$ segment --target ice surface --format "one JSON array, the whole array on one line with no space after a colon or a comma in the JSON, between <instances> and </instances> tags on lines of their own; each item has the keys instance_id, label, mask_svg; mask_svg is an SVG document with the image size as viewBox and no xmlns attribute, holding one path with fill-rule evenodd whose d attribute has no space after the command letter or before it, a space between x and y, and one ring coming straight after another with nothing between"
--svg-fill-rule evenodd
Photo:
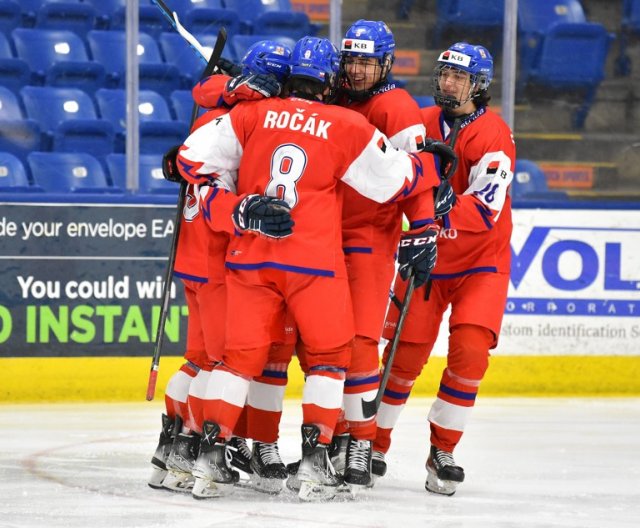
<instances>
[{"instance_id":1,"label":"ice surface","mask_svg":"<svg viewBox=\"0 0 640 528\"><path fill-rule=\"evenodd\" d=\"M388 474L373 489L356 499L317 504L300 503L289 491L275 497L240 488L226 498L197 501L189 496L153 490L145 484L150 472L149 461L156 446L162 408L159 403L0 405L0 527L41 528L187 527L206 528L222 526L295 528L318 527L423 527L427 528L506 527L640 527L640 399L479 399L466 432L455 454L457 462L465 468L466 480L452 498L426 493L424 463L428 446L426 415L430 399L412 399L401 417L388 458ZM279 447L285 463L299 459L300 402L288 401L285 406Z\"/></svg>"}]
</instances>

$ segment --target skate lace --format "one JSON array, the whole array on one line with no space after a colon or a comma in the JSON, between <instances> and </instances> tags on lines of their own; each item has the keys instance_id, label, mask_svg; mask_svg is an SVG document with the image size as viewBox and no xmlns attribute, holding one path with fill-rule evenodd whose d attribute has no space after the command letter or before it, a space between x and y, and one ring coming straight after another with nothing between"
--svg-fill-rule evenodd
<instances>
[{"instance_id":1,"label":"skate lace","mask_svg":"<svg viewBox=\"0 0 640 528\"><path fill-rule=\"evenodd\" d=\"M437 464L441 467L450 466L454 466L456 465L453 457L451 453L437 449L436 448L435 455Z\"/></svg>"},{"instance_id":2,"label":"skate lace","mask_svg":"<svg viewBox=\"0 0 640 528\"><path fill-rule=\"evenodd\" d=\"M261 443L258 447L260 458L265 465L276 464L283 464L279 454L278 445L275 443Z\"/></svg>"},{"instance_id":3,"label":"skate lace","mask_svg":"<svg viewBox=\"0 0 640 528\"><path fill-rule=\"evenodd\" d=\"M229 448L235 451L247 460L251 459L252 455L251 451L249 447L246 439L239 437L233 437L230 442Z\"/></svg>"},{"instance_id":4,"label":"skate lace","mask_svg":"<svg viewBox=\"0 0 640 528\"><path fill-rule=\"evenodd\" d=\"M385 455L383 452L377 451L373 451L372 454L372 459L379 460L377 461L385 462Z\"/></svg>"},{"instance_id":5,"label":"skate lace","mask_svg":"<svg viewBox=\"0 0 640 528\"><path fill-rule=\"evenodd\" d=\"M349 446L349 452L348 456L350 469L366 472L368 471L368 464L369 442L366 440L357 440Z\"/></svg>"}]
</instances>

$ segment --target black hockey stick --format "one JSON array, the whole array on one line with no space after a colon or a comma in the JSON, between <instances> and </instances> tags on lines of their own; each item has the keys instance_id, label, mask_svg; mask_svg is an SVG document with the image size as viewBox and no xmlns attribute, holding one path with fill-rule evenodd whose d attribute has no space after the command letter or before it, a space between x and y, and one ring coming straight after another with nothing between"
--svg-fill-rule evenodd
<instances>
[{"instance_id":1,"label":"black hockey stick","mask_svg":"<svg viewBox=\"0 0 640 528\"><path fill-rule=\"evenodd\" d=\"M366 400L362 399L362 410L365 418L369 418L375 415L379 408L391 371L391 369L399 342L402 330L415 287L414 285L415 277L412 271L408 281L405 296L400 309L400 313L391 342L388 355L387 360L376 396L373 400Z\"/></svg>"},{"instance_id":2,"label":"black hockey stick","mask_svg":"<svg viewBox=\"0 0 640 528\"><path fill-rule=\"evenodd\" d=\"M176 216L174 223L174 230L165 276L162 298L162 309L158 323L155 346L150 371L146 395L146 399L150 402L154 398L162 346L164 339L164 332L170 297L172 278L175 262L182 215L186 197L187 184L184 180L180 186L177 204ZM202 74L203 79L213 74L215 68L221 55L227 39L227 34L225 28L220 28L213 51ZM193 127L198 114L198 105L194 102L189 130ZM164 3L157 0L156 4Z\"/></svg>"},{"instance_id":3,"label":"black hockey stick","mask_svg":"<svg viewBox=\"0 0 640 528\"><path fill-rule=\"evenodd\" d=\"M390 345L389 352L380 383L376 396L373 400L368 401L363 399L362 404L363 414L365 418L372 417L377 413L388 382L403 326L414 290L414 274L410 275L404 299L401 303L395 294L392 294L391 300L400 311L395 331ZM449 146L453 149L463 121L461 118L456 118L449 136ZM440 186L434 199L434 205L442 198L442 186ZM431 288L431 277L426 282L426 299ZM442 182L447 181L454 171L449 171L449 173L442 176Z\"/></svg>"}]
</instances>

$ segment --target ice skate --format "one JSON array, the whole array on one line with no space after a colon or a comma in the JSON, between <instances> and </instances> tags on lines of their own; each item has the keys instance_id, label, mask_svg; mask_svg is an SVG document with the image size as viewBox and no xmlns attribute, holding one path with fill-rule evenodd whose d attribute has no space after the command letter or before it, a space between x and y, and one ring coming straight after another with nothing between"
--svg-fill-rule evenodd
<instances>
[{"instance_id":1,"label":"ice skate","mask_svg":"<svg viewBox=\"0 0 640 528\"><path fill-rule=\"evenodd\" d=\"M178 433L175 438L166 462L168 472L162 482L162 486L167 489L180 492L189 492L193 486L194 480L192 473L193 465L198 453L199 436L195 434Z\"/></svg>"},{"instance_id":2,"label":"ice skate","mask_svg":"<svg viewBox=\"0 0 640 528\"><path fill-rule=\"evenodd\" d=\"M370 440L358 440L349 436L346 458L346 467L344 475L344 482L349 488L353 496L357 495L358 493L371 484L372 449Z\"/></svg>"},{"instance_id":3,"label":"ice skate","mask_svg":"<svg viewBox=\"0 0 640 528\"><path fill-rule=\"evenodd\" d=\"M250 463L252 471L250 478L250 483L253 488L259 491L272 494L278 494L284 489L284 481L288 478L288 473L280 457L277 443L265 443L253 441L253 450Z\"/></svg>"},{"instance_id":4,"label":"ice skate","mask_svg":"<svg viewBox=\"0 0 640 528\"><path fill-rule=\"evenodd\" d=\"M385 453L378 451L373 450L372 454L371 481L368 487L373 487L377 480L385 475L387 470L387 465L385 459Z\"/></svg>"},{"instance_id":5,"label":"ice skate","mask_svg":"<svg viewBox=\"0 0 640 528\"><path fill-rule=\"evenodd\" d=\"M168 472L166 466L166 462L170 452L174 438L174 420L170 419L166 414L162 414L162 428L157 446L154 454L151 460L152 472L148 482L149 486L155 489L163 489L162 483Z\"/></svg>"},{"instance_id":6,"label":"ice skate","mask_svg":"<svg viewBox=\"0 0 640 528\"><path fill-rule=\"evenodd\" d=\"M342 435L337 435L333 437L329 449L329 456L332 464L336 472L340 475L344 475L346 466L347 450L349 444L350 434L344 434Z\"/></svg>"},{"instance_id":7,"label":"ice skate","mask_svg":"<svg viewBox=\"0 0 640 528\"><path fill-rule=\"evenodd\" d=\"M451 453L441 450L434 446L431 446L429 457L426 464L427 473L427 477L425 485L426 490L433 493L441 494L450 496L454 494L459 483L464 482L464 471L462 467L456 465Z\"/></svg>"},{"instance_id":8,"label":"ice skate","mask_svg":"<svg viewBox=\"0 0 640 528\"><path fill-rule=\"evenodd\" d=\"M227 443L227 448L231 455L231 465L244 473L251 474L253 470L251 468L250 464L252 456L252 452L249 447L246 439L238 436L233 436Z\"/></svg>"},{"instance_id":9,"label":"ice skate","mask_svg":"<svg viewBox=\"0 0 640 528\"><path fill-rule=\"evenodd\" d=\"M303 424L301 429L302 433L302 457L296 477L300 484L298 496L302 501L323 501L333 499L341 482L332 465L328 453L328 446L318 443L320 432L318 427L312 424Z\"/></svg>"},{"instance_id":10,"label":"ice skate","mask_svg":"<svg viewBox=\"0 0 640 528\"><path fill-rule=\"evenodd\" d=\"M195 481L192 491L193 498L202 499L224 496L228 494L237 480L237 472L233 472L229 465L230 453L227 452L226 446L222 439L218 438L220 427L212 422L204 421L203 426L203 433L200 445L200 452L193 468L193 474Z\"/></svg>"}]
</instances>

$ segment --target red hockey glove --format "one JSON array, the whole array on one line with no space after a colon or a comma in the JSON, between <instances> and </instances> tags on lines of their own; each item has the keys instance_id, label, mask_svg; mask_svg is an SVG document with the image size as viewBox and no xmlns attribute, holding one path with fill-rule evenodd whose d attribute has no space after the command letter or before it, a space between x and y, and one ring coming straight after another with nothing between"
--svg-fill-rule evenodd
<instances>
[{"instance_id":1,"label":"red hockey glove","mask_svg":"<svg viewBox=\"0 0 640 528\"><path fill-rule=\"evenodd\" d=\"M274 97L280 94L282 87L275 77L271 75L257 74L251 75L234 77L227 82L225 89L222 95L224 101L227 105L232 106L240 101L245 101L258 100L269 97Z\"/></svg>"}]
</instances>

